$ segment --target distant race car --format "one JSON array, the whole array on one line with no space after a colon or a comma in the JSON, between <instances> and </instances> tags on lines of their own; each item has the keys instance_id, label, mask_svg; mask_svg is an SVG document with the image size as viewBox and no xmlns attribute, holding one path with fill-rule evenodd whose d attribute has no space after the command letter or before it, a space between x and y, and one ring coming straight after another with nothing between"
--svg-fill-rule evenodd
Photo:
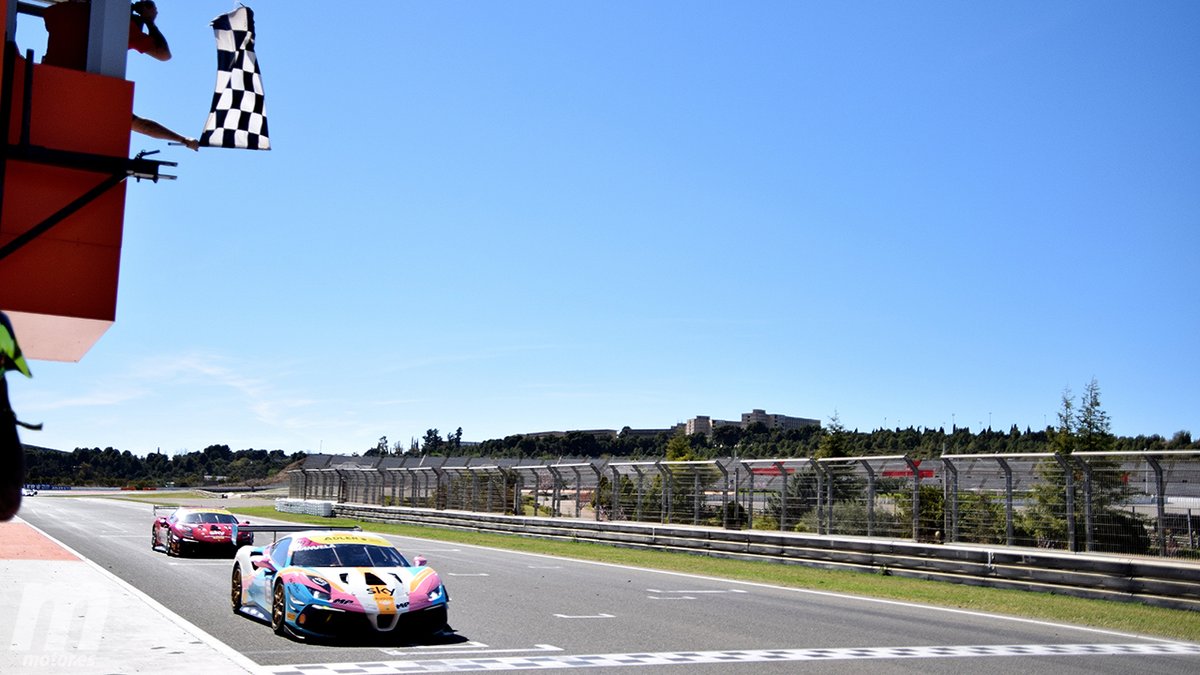
<instances>
[{"instance_id":1,"label":"distant race car","mask_svg":"<svg viewBox=\"0 0 1200 675\"><path fill-rule=\"evenodd\" d=\"M292 533L265 547L242 547L237 553L231 579L232 611L269 622L277 634L297 638L383 638L395 642L430 636L447 630L448 594L437 573L418 556L413 565L384 538L370 533L309 530Z\"/></svg>"},{"instance_id":2,"label":"distant race car","mask_svg":"<svg viewBox=\"0 0 1200 675\"><path fill-rule=\"evenodd\" d=\"M245 531L236 533L236 544L234 538L235 525L247 523L226 510L213 508L182 508L154 506L155 520L152 526L152 550L164 549L169 556L180 556L186 552L201 549L211 551L224 549L231 553L239 546L254 544L254 533ZM158 515L159 510L171 509L170 515Z\"/></svg>"},{"instance_id":3,"label":"distant race car","mask_svg":"<svg viewBox=\"0 0 1200 675\"><path fill-rule=\"evenodd\" d=\"M27 497L36 496L39 492L35 489L25 487L27 488L22 488L22 495Z\"/></svg>"}]
</instances>

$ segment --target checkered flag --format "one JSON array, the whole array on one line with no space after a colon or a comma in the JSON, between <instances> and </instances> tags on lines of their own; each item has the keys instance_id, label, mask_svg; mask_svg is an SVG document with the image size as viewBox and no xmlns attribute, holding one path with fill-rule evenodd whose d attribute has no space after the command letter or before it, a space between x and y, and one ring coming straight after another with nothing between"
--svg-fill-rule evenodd
<instances>
[{"instance_id":1,"label":"checkered flag","mask_svg":"<svg viewBox=\"0 0 1200 675\"><path fill-rule=\"evenodd\" d=\"M250 8L243 6L228 14L217 17L212 23L217 42L217 81L211 111L200 139L201 146L266 150L270 149L262 86L254 46L254 25L253 12Z\"/></svg>"}]
</instances>

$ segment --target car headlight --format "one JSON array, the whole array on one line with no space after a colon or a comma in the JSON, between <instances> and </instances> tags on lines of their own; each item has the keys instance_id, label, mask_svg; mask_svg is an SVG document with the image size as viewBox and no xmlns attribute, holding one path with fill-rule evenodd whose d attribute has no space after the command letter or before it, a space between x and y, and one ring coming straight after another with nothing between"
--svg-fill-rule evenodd
<instances>
[{"instance_id":1,"label":"car headlight","mask_svg":"<svg viewBox=\"0 0 1200 675\"><path fill-rule=\"evenodd\" d=\"M328 601L331 597L331 587L328 581L318 576L312 575L305 575L307 580L312 584L318 587L317 589L309 587L309 591L311 592L315 599Z\"/></svg>"},{"instance_id":2,"label":"car headlight","mask_svg":"<svg viewBox=\"0 0 1200 675\"><path fill-rule=\"evenodd\" d=\"M444 594L444 586L440 585L433 590L428 593L428 599L433 602L440 600Z\"/></svg>"}]
</instances>

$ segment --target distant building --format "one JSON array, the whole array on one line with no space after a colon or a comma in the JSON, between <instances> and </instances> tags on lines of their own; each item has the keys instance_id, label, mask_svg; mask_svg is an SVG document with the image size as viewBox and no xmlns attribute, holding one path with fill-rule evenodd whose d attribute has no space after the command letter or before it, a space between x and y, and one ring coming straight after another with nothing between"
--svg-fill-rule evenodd
<instances>
[{"instance_id":1,"label":"distant building","mask_svg":"<svg viewBox=\"0 0 1200 675\"><path fill-rule=\"evenodd\" d=\"M820 420L768 413L761 409L754 409L750 412L741 414L741 421L715 420L707 416L699 416L689 419L686 424L686 433L690 435L700 433L711 435L715 429L725 426L738 426L743 430L756 423L761 423L768 429L794 430L812 426L820 426Z\"/></svg>"},{"instance_id":2,"label":"distant building","mask_svg":"<svg viewBox=\"0 0 1200 675\"><path fill-rule=\"evenodd\" d=\"M634 429L626 427L619 431L608 429L594 429L563 431L544 431L519 434L528 438L561 438L571 434L589 435L599 439L651 437L665 433L669 435L684 433L688 436L699 433L711 436L714 430L722 427L733 426L745 429L755 423L762 423L769 429L793 430L813 426L820 427L820 420L767 413L761 409L755 409L750 412L742 414L740 421L714 419L709 416L697 416L668 428L652 428ZM462 448L478 444L462 441Z\"/></svg>"},{"instance_id":3,"label":"distant building","mask_svg":"<svg viewBox=\"0 0 1200 675\"><path fill-rule=\"evenodd\" d=\"M741 428L746 428L755 423L762 423L769 429L795 430L810 426L820 426L820 421L815 419L803 418L777 414L769 414L761 409L755 409L748 413L743 413L741 417Z\"/></svg>"},{"instance_id":4,"label":"distant building","mask_svg":"<svg viewBox=\"0 0 1200 675\"><path fill-rule=\"evenodd\" d=\"M590 435L598 439L603 438L611 438L616 436L618 432L611 429L599 429L597 430L582 430L560 431L548 431L534 432L521 434L528 438L562 438L569 434L575 434Z\"/></svg>"},{"instance_id":5,"label":"distant building","mask_svg":"<svg viewBox=\"0 0 1200 675\"><path fill-rule=\"evenodd\" d=\"M680 424L670 428L653 428L635 429L627 427L623 428L618 435L628 438L641 437L654 437L662 434L666 434L670 435L678 432L682 425Z\"/></svg>"},{"instance_id":6,"label":"distant building","mask_svg":"<svg viewBox=\"0 0 1200 675\"><path fill-rule=\"evenodd\" d=\"M707 416L699 416L689 419L686 423L686 434L690 436L697 433L701 433L707 435L711 435L714 429L726 426L743 426L740 422L724 420L714 420Z\"/></svg>"}]
</instances>

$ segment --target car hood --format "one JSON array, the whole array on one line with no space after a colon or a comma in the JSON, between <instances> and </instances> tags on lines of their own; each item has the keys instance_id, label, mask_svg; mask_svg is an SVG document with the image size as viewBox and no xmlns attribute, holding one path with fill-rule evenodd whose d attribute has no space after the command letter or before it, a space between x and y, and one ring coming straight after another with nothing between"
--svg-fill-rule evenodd
<instances>
[{"instance_id":1,"label":"car hood","mask_svg":"<svg viewBox=\"0 0 1200 675\"><path fill-rule=\"evenodd\" d=\"M441 586L440 578L435 571L427 567L288 567L281 574L285 582L298 583L312 590L324 590L309 577L320 577L329 583L329 604L347 609L383 614L400 613L423 608L441 600L437 595Z\"/></svg>"}]
</instances>

